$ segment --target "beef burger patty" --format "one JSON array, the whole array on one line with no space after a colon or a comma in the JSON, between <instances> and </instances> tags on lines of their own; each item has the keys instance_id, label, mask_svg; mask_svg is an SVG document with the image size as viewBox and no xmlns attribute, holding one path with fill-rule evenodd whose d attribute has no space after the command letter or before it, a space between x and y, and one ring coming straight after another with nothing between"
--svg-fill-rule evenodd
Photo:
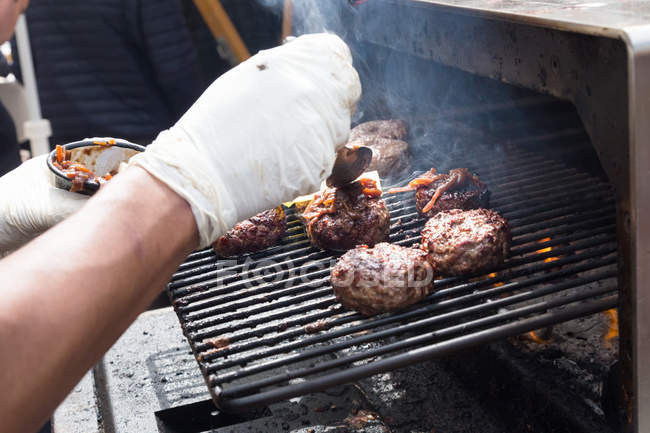
<instances>
[{"instance_id":1,"label":"beef burger patty","mask_svg":"<svg viewBox=\"0 0 650 433\"><path fill-rule=\"evenodd\" d=\"M367 179L363 179L347 185L342 188L330 188L317 194L304 211L302 217L312 244L328 250L348 250L362 244L371 246L388 239L390 218L388 209L374 181Z\"/></svg>"},{"instance_id":2,"label":"beef burger patty","mask_svg":"<svg viewBox=\"0 0 650 433\"><path fill-rule=\"evenodd\" d=\"M405 173L410 167L410 156L408 150L409 144L405 141L408 134L408 128L406 122L399 120L376 120L360 124L351 130L348 142L348 146L362 146L369 147L373 153L371 163L367 170L376 170L382 178L386 178Z\"/></svg>"},{"instance_id":3,"label":"beef burger patty","mask_svg":"<svg viewBox=\"0 0 650 433\"><path fill-rule=\"evenodd\" d=\"M262 212L248 219L238 223L224 235L219 238L213 245L213 249L221 256L235 256L247 253L258 251L273 245L283 236L286 230L286 217L282 206Z\"/></svg>"},{"instance_id":4,"label":"beef burger patty","mask_svg":"<svg viewBox=\"0 0 650 433\"><path fill-rule=\"evenodd\" d=\"M421 216L431 217L441 211L453 209L460 209L465 210L488 207L489 203L489 192L486 185L479 180L478 176L471 173L465 168L450 169L449 174L424 174L433 179L432 183L417 188L415 194L417 211Z\"/></svg>"},{"instance_id":5,"label":"beef burger patty","mask_svg":"<svg viewBox=\"0 0 650 433\"><path fill-rule=\"evenodd\" d=\"M362 137L375 136L392 139L403 140L408 136L408 128L406 122L402 120L391 119L389 120L377 120L365 122L358 125L350 131L349 140L350 142Z\"/></svg>"},{"instance_id":6,"label":"beef burger patty","mask_svg":"<svg viewBox=\"0 0 650 433\"><path fill-rule=\"evenodd\" d=\"M444 275L456 275L476 272L492 268L503 262L509 254L511 239L510 227L505 219L495 211L486 209L477 209L467 210L453 209L438 213L427 221L421 233L422 237L421 244L424 251L428 253L428 259L434 266L436 271Z\"/></svg>"},{"instance_id":7,"label":"beef burger patty","mask_svg":"<svg viewBox=\"0 0 650 433\"><path fill-rule=\"evenodd\" d=\"M349 251L341 257L331 271L330 279L335 295L341 304L366 316L399 310L418 302L432 291L434 282L434 268L426 259L426 253L418 249L404 247L387 243L379 243L373 248L361 246Z\"/></svg>"}]
</instances>

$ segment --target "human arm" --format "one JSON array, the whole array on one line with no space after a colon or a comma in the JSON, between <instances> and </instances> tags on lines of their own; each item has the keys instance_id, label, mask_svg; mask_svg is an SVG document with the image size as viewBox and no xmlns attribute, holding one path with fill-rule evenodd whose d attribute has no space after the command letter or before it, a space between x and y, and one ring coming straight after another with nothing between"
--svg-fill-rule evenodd
<instances>
[{"instance_id":1,"label":"human arm","mask_svg":"<svg viewBox=\"0 0 650 433\"><path fill-rule=\"evenodd\" d=\"M164 285L183 258L196 245L208 246L239 220L317 187L332 168L336 149L344 144L349 132L350 116L360 95L360 85L347 48L341 40L331 35L312 35L252 59L216 81L176 125L163 133L142 153L131 159L130 165L71 217L0 262L3 302L0 306L0 377L10 396L0 403L0 431L26 431L38 425L95 360L101 355ZM29 188L33 179L19 177L18 187Z\"/></svg>"},{"instance_id":2,"label":"human arm","mask_svg":"<svg viewBox=\"0 0 650 433\"><path fill-rule=\"evenodd\" d=\"M333 165L335 151L347 141L350 118L361 92L358 76L352 66L349 51L343 42L331 35L310 35L296 39L290 44L260 53L218 79L172 129L163 133L148 149L146 159L140 163L156 177L165 176L169 186L192 203L196 218L202 218L212 224L204 237L216 236L218 230L226 231L236 223L298 195L315 190ZM0 179L0 256L18 247L60 221L82 206L87 197L57 189L42 157L29 161Z\"/></svg>"},{"instance_id":3,"label":"human arm","mask_svg":"<svg viewBox=\"0 0 650 433\"><path fill-rule=\"evenodd\" d=\"M34 432L83 375L102 355L137 316L155 297L184 258L198 243L197 231L191 210L185 201L163 184L138 167L133 167L119 175L85 205L82 210L0 262L3 301L0 305L0 380L5 390L0 409L0 430L10 432Z\"/></svg>"}]
</instances>

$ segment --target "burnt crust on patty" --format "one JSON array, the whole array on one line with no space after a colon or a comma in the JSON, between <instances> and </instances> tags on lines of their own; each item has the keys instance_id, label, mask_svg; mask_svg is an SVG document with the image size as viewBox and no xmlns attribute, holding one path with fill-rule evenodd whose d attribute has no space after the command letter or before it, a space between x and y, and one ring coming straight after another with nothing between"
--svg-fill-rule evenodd
<instances>
[{"instance_id":1,"label":"burnt crust on patty","mask_svg":"<svg viewBox=\"0 0 650 433\"><path fill-rule=\"evenodd\" d=\"M390 219L389 212L379 190L370 188L362 180L351 183L342 188L329 188L316 194L301 216L311 243L324 249L341 251L351 249L358 245L373 245L388 239L390 228Z\"/></svg>"},{"instance_id":2,"label":"burnt crust on patty","mask_svg":"<svg viewBox=\"0 0 650 433\"><path fill-rule=\"evenodd\" d=\"M404 247L387 243L379 243L373 248L361 246L347 252L341 257L331 271L330 279L335 295L341 304L366 316L400 310L420 301L432 291L434 283L434 267L426 260L426 253L418 249Z\"/></svg>"},{"instance_id":3,"label":"burnt crust on patty","mask_svg":"<svg viewBox=\"0 0 650 433\"><path fill-rule=\"evenodd\" d=\"M362 137L375 136L392 139L403 140L407 138L408 134L408 127L406 121L395 119L391 119L387 120L379 120L369 121L359 124L350 131L349 142L356 140Z\"/></svg>"},{"instance_id":4,"label":"burnt crust on patty","mask_svg":"<svg viewBox=\"0 0 650 433\"><path fill-rule=\"evenodd\" d=\"M394 139L376 136L363 136L348 143L352 146L362 146L369 147L373 153L371 162L367 169L369 171L377 171L380 177L385 178L405 173L411 166L408 150L408 143L399 139Z\"/></svg>"},{"instance_id":5,"label":"burnt crust on patty","mask_svg":"<svg viewBox=\"0 0 650 433\"><path fill-rule=\"evenodd\" d=\"M489 201L490 193L487 187L475 174L469 173L466 168L452 169L449 174L436 174L433 169L419 177L430 177L436 179L428 185L418 187L415 192L416 208L419 214L424 217L432 217L439 212L452 209L458 209L465 210L481 208L485 208L489 206ZM430 209L425 209L437 191L441 186L445 190L440 194L433 205ZM454 175L457 181L452 183ZM445 185L451 183L449 187L445 189Z\"/></svg>"},{"instance_id":6,"label":"burnt crust on patty","mask_svg":"<svg viewBox=\"0 0 650 433\"><path fill-rule=\"evenodd\" d=\"M367 170L373 171L376 170L382 178L385 178L402 174L410 168L410 156L408 150L409 144L405 141L408 135L408 128L406 122L400 120L393 119L389 120L378 120L366 122L359 125L351 130L348 142L348 146L362 146L369 147L373 153L371 163Z\"/></svg>"},{"instance_id":7,"label":"burnt crust on patty","mask_svg":"<svg viewBox=\"0 0 650 433\"><path fill-rule=\"evenodd\" d=\"M444 275L457 275L477 272L490 269L502 263L508 256L511 243L511 232L508 222L495 211L486 209L477 209L467 210L453 209L438 213L427 221L421 233L422 237L421 244L423 251L427 252L429 262L433 264L436 270Z\"/></svg>"},{"instance_id":8,"label":"burnt crust on patty","mask_svg":"<svg viewBox=\"0 0 650 433\"><path fill-rule=\"evenodd\" d=\"M217 239L213 246L216 253L223 257L236 256L261 250L273 245L283 236L286 231L286 216L282 206L262 212L248 219L238 223L224 235Z\"/></svg>"}]
</instances>

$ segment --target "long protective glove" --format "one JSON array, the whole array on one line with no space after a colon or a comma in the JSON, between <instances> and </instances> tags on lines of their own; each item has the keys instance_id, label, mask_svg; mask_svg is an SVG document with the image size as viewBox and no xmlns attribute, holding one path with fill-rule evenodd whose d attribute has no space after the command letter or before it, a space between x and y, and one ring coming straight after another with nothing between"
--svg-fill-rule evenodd
<instances>
[{"instance_id":1,"label":"long protective glove","mask_svg":"<svg viewBox=\"0 0 650 433\"><path fill-rule=\"evenodd\" d=\"M337 36L328 34L304 35L285 45L259 53L217 79L179 121L170 129L161 133L145 152L131 158L129 165L138 165L166 184L190 203L197 224L202 248L210 245L236 223L266 209L305 193L317 190L321 182L331 171L337 149L344 145L348 137L351 117L361 94L361 85L347 45Z\"/></svg>"},{"instance_id":2,"label":"long protective glove","mask_svg":"<svg viewBox=\"0 0 650 433\"><path fill-rule=\"evenodd\" d=\"M132 162L142 166L171 187L190 202L200 230L202 246L208 245L236 222L306 192L316 190L333 165L334 151L344 144L349 131L349 118L360 95L360 85L347 48L341 40L331 35L309 35L297 39L285 46L260 53L225 75L212 85L175 127L162 133L143 155ZM89 197L55 188L53 174L48 170L44 155L26 162L0 179L0 256L19 247L79 209Z\"/></svg>"},{"instance_id":3,"label":"long protective glove","mask_svg":"<svg viewBox=\"0 0 650 433\"><path fill-rule=\"evenodd\" d=\"M0 178L0 257L5 254L19 247L57 223L81 207L88 197L77 193L73 193L54 187L54 176L49 170L46 163L46 154L27 161L15 169Z\"/></svg>"}]
</instances>

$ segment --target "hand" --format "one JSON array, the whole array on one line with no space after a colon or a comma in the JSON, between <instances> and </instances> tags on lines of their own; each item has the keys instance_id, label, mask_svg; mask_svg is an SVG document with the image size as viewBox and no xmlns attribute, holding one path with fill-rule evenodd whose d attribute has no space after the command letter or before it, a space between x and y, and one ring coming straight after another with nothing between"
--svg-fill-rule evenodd
<instances>
[{"instance_id":1,"label":"hand","mask_svg":"<svg viewBox=\"0 0 650 433\"><path fill-rule=\"evenodd\" d=\"M28 241L42 233L74 212L86 202L87 196L59 189L54 186L54 176L49 170L46 163L46 154L27 161L12 171L0 178L0 256L18 248Z\"/></svg>"},{"instance_id":2,"label":"hand","mask_svg":"<svg viewBox=\"0 0 650 433\"><path fill-rule=\"evenodd\" d=\"M344 145L349 134L350 119L361 93L361 86L348 47L339 37L327 34L302 36L283 46L261 52L217 79L179 121L174 127L161 133L145 152L132 158L129 164L137 164L170 187L190 204L199 230L201 247L209 246L237 222L302 194L317 190L321 182L331 171L337 149Z\"/></svg>"}]
</instances>

